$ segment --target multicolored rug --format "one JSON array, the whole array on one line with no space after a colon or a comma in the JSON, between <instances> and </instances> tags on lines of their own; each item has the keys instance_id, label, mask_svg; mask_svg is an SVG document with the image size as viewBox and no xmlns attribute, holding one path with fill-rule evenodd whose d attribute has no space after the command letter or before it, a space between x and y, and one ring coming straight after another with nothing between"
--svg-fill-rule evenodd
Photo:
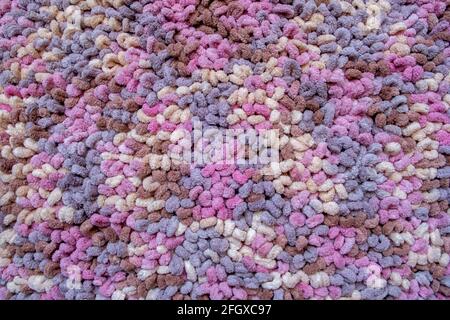
<instances>
[{"instance_id":1,"label":"multicolored rug","mask_svg":"<svg viewBox=\"0 0 450 320\"><path fill-rule=\"evenodd\" d=\"M450 295L450 165L450 0L236 0L86 0L0 0L0 299L448 299Z\"/></svg>"}]
</instances>

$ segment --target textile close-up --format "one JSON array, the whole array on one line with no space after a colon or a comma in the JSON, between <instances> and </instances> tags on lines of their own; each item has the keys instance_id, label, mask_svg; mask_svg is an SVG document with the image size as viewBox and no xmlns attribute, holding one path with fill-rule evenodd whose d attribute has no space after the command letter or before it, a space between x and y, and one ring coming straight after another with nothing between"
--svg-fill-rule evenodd
<instances>
[{"instance_id":1,"label":"textile close-up","mask_svg":"<svg viewBox=\"0 0 450 320\"><path fill-rule=\"evenodd\" d=\"M0 0L0 300L433 300L450 300L450 0Z\"/></svg>"}]
</instances>

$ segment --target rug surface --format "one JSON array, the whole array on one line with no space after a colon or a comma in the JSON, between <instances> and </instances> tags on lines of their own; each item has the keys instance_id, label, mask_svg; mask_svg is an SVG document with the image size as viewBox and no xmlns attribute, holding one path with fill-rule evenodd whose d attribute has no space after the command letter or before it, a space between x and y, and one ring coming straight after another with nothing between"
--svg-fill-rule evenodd
<instances>
[{"instance_id":1,"label":"rug surface","mask_svg":"<svg viewBox=\"0 0 450 320\"><path fill-rule=\"evenodd\" d=\"M0 299L360 299L450 299L450 163L450 1L446 0L138 0L0 0Z\"/></svg>"}]
</instances>

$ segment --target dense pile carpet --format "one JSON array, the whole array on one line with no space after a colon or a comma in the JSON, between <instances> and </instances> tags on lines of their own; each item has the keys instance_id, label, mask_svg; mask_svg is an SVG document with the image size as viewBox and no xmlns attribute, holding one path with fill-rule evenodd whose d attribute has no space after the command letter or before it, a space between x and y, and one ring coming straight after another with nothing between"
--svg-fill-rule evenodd
<instances>
[{"instance_id":1,"label":"dense pile carpet","mask_svg":"<svg viewBox=\"0 0 450 320\"><path fill-rule=\"evenodd\" d=\"M446 0L236 0L87 0L0 0L0 299L448 299L450 295L450 214L448 203L450 195L450 3Z\"/></svg>"}]
</instances>

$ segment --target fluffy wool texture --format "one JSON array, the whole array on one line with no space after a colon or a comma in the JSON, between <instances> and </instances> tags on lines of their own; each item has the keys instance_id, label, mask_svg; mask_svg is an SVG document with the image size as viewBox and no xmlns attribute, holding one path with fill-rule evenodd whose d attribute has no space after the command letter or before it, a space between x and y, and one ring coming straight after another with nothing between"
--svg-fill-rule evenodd
<instances>
[{"instance_id":1,"label":"fluffy wool texture","mask_svg":"<svg viewBox=\"0 0 450 320\"><path fill-rule=\"evenodd\" d=\"M212 0L0 0L0 299L448 299L450 295L450 218L449 213L450 149L450 5L448 0ZM173 156L180 151L180 141L192 131L194 120L219 132L229 129L277 130L279 134L279 161L262 166L215 163L187 163Z\"/></svg>"}]
</instances>

